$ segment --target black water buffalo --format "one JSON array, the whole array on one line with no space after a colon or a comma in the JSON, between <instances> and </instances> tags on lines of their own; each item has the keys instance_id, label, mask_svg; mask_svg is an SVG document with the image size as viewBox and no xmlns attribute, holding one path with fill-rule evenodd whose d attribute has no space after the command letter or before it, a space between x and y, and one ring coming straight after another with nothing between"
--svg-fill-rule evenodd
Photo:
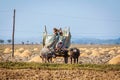
<instances>
[{"instance_id":1,"label":"black water buffalo","mask_svg":"<svg viewBox=\"0 0 120 80\"><path fill-rule=\"evenodd\" d=\"M72 63L72 59L74 59L74 63L76 63L76 59L78 64L78 59L80 55L80 50L76 48L70 48L70 54L69 54L71 61L71 65Z\"/></svg>"},{"instance_id":2,"label":"black water buffalo","mask_svg":"<svg viewBox=\"0 0 120 80\"><path fill-rule=\"evenodd\" d=\"M68 59L69 55L68 54L68 50L66 49L60 49L62 50L55 51L56 58L57 57L63 57L64 59L64 63L68 63Z\"/></svg>"}]
</instances>

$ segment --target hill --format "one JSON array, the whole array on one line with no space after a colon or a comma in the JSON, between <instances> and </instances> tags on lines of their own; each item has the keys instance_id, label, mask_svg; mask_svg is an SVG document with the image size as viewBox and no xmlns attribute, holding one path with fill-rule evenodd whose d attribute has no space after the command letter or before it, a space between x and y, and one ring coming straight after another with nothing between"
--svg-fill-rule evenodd
<instances>
[{"instance_id":1,"label":"hill","mask_svg":"<svg viewBox=\"0 0 120 80\"><path fill-rule=\"evenodd\" d=\"M114 39L107 39L105 40L101 39L89 38L82 38L78 39L74 39L72 42L74 43L81 44L120 44L120 38Z\"/></svg>"}]
</instances>

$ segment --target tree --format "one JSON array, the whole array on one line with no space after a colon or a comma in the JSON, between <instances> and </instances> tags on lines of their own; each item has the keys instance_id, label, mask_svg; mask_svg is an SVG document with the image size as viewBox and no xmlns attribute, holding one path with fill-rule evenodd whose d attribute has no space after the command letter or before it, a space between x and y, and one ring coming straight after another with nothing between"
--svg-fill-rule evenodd
<instances>
[{"instance_id":1,"label":"tree","mask_svg":"<svg viewBox=\"0 0 120 80\"><path fill-rule=\"evenodd\" d=\"M13 40L9 39L6 41L10 44L12 41Z\"/></svg>"},{"instance_id":2,"label":"tree","mask_svg":"<svg viewBox=\"0 0 120 80\"><path fill-rule=\"evenodd\" d=\"M29 41L27 39L27 44L29 44Z\"/></svg>"},{"instance_id":3,"label":"tree","mask_svg":"<svg viewBox=\"0 0 120 80\"><path fill-rule=\"evenodd\" d=\"M35 43L31 42L32 45Z\"/></svg>"},{"instance_id":4,"label":"tree","mask_svg":"<svg viewBox=\"0 0 120 80\"><path fill-rule=\"evenodd\" d=\"M24 42L22 40L21 44L24 45Z\"/></svg>"},{"instance_id":5,"label":"tree","mask_svg":"<svg viewBox=\"0 0 120 80\"><path fill-rule=\"evenodd\" d=\"M2 45L4 42L4 40L1 39L0 42Z\"/></svg>"}]
</instances>

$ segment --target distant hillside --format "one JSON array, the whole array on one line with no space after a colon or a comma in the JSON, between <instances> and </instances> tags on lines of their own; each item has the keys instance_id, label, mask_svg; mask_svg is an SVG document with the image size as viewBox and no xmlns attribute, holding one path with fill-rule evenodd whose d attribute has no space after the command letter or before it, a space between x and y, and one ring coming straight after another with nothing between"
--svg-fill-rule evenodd
<instances>
[{"instance_id":1,"label":"distant hillside","mask_svg":"<svg viewBox=\"0 0 120 80\"><path fill-rule=\"evenodd\" d=\"M101 39L89 38L73 38L71 39L72 43L79 44L120 44L120 38L114 39L109 39L105 40ZM42 43L42 38L41 37L39 38L29 38L25 39L27 38L21 39L17 38L19 39L15 39L15 43L17 44L21 44L21 42L24 42L26 45L28 40L29 42L29 44L34 43L34 44L38 44ZM5 44L8 42L3 43ZM7 40L7 39L6 38L6 40Z\"/></svg>"},{"instance_id":2,"label":"distant hillside","mask_svg":"<svg viewBox=\"0 0 120 80\"><path fill-rule=\"evenodd\" d=\"M116 39L110 39L104 40L91 38L79 38L81 39L76 39L72 40L72 43L83 44L120 44L120 38Z\"/></svg>"}]
</instances>

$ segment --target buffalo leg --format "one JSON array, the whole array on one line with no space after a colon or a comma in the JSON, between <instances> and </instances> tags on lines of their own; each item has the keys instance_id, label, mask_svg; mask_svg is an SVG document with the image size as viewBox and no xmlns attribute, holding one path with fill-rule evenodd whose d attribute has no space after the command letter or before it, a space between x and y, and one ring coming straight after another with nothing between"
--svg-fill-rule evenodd
<instances>
[{"instance_id":1,"label":"buffalo leg","mask_svg":"<svg viewBox=\"0 0 120 80\"><path fill-rule=\"evenodd\" d=\"M68 57L64 57L64 62L67 63L68 63Z\"/></svg>"},{"instance_id":2,"label":"buffalo leg","mask_svg":"<svg viewBox=\"0 0 120 80\"><path fill-rule=\"evenodd\" d=\"M50 58L50 63L52 63L52 58Z\"/></svg>"},{"instance_id":3,"label":"buffalo leg","mask_svg":"<svg viewBox=\"0 0 120 80\"><path fill-rule=\"evenodd\" d=\"M71 60L71 65L72 63L72 57L70 58Z\"/></svg>"},{"instance_id":4,"label":"buffalo leg","mask_svg":"<svg viewBox=\"0 0 120 80\"><path fill-rule=\"evenodd\" d=\"M48 57L47 60L48 64L50 62Z\"/></svg>"},{"instance_id":5,"label":"buffalo leg","mask_svg":"<svg viewBox=\"0 0 120 80\"><path fill-rule=\"evenodd\" d=\"M78 63L78 57L77 59L77 65Z\"/></svg>"},{"instance_id":6,"label":"buffalo leg","mask_svg":"<svg viewBox=\"0 0 120 80\"><path fill-rule=\"evenodd\" d=\"M76 63L76 58L74 58L74 63Z\"/></svg>"},{"instance_id":7,"label":"buffalo leg","mask_svg":"<svg viewBox=\"0 0 120 80\"><path fill-rule=\"evenodd\" d=\"M44 60L43 57L41 57L43 63Z\"/></svg>"}]
</instances>

